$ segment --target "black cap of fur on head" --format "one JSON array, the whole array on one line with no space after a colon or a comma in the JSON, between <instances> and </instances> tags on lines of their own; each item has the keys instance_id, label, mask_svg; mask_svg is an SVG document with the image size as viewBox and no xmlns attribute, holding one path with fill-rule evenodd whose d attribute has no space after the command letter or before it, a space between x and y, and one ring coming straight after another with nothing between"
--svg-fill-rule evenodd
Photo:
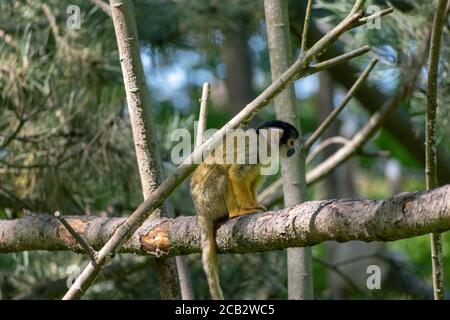
<instances>
[{"instance_id":1,"label":"black cap of fur on head","mask_svg":"<svg viewBox=\"0 0 450 320\"><path fill-rule=\"evenodd\" d=\"M280 144L282 145L287 143L288 139L291 138L295 139L299 138L299 133L295 127L288 123L283 121L277 120L269 120L260 125L256 130L257 134L258 133L260 129L277 128L281 129L283 130L283 134L280 140Z\"/></svg>"}]
</instances>

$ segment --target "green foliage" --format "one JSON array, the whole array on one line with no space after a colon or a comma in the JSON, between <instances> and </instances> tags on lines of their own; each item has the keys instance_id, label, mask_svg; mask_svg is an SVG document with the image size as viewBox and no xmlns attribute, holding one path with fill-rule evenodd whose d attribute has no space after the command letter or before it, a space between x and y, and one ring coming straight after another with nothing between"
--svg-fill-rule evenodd
<instances>
[{"instance_id":1,"label":"green foliage","mask_svg":"<svg viewBox=\"0 0 450 320\"><path fill-rule=\"evenodd\" d=\"M394 242L388 244L393 250L400 250L406 253L412 263L415 272L420 276L427 280L427 282L431 284L432 280L431 273L432 265L430 247L430 235L425 235L413 238L401 240ZM447 232L442 236L443 246L444 266L447 266L450 262L450 234ZM444 275L445 279L444 281L447 285L450 280L450 275L447 271Z\"/></svg>"}]
</instances>

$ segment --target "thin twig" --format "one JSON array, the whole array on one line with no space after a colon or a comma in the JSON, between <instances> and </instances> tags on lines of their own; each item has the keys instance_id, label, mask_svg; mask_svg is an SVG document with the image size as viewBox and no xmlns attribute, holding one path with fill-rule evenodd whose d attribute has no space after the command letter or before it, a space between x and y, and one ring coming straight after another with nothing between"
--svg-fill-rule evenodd
<instances>
[{"instance_id":1,"label":"thin twig","mask_svg":"<svg viewBox=\"0 0 450 320\"><path fill-rule=\"evenodd\" d=\"M304 74L302 74L302 78L321 71L327 69L334 67L349 60L362 55L370 51L370 46L363 46L363 47L356 49L344 54L340 55L336 57L316 64L308 66L308 67Z\"/></svg>"},{"instance_id":2,"label":"thin twig","mask_svg":"<svg viewBox=\"0 0 450 320\"><path fill-rule=\"evenodd\" d=\"M306 159L306 163L308 164L312 162L320 153L321 152L329 146L335 144L340 144L344 145L349 142L349 139L340 136L336 136L327 139L322 142L309 153Z\"/></svg>"},{"instance_id":3,"label":"thin twig","mask_svg":"<svg viewBox=\"0 0 450 320\"><path fill-rule=\"evenodd\" d=\"M305 52L308 34L309 26L309 22L311 14L312 2L312 0L308 0L307 7L306 9L304 22L302 34L301 46L300 53L301 55Z\"/></svg>"},{"instance_id":4,"label":"thin twig","mask_svg":"<svg viewBox=\"0 0 450 320\"><path fill-rule=\"evenodd\" d=\"M111 10L109 4L101 0L90 0L90 2L91 2L98 7L105 13L109 16L111 17Z\"/></svg>"},{"instance_id":5,"label":"thin twig","mask_svg":"<svg viewBox=\"0 0 450 320\"><path fill-rule=\"evenodd\" d=\"M411 94L415 87L416 81L423 63L424 57L426 50L426 43L423 43L421 47L417 49L417 53L411 62L411 69L405 78L402 86L392 98L384 103L380 110L373 114L365 125L353 137L350 142L318 166L306 174L308 183L313 183L323 178L335 168L337 163L341 164L361 148L376 131L392 112L400 105L403 100Z\"/></svg>"},{"instance_id":6,"label":"thin twig","mask_svg":"<svg viewBox=\"0 0 450 320\"><path fill-rule=\"evenodd\" d=\"M426 131L425 148L426 154L425 165L426 183L427 191L438 186L437 175L436 137L436 121L437 99L437 90L438 72L442 31L445 20L445 16L448 0L440 0L435 11L431 36L431 42L429 54L428 73L427 101L426 118ZM442 239L440 234L436 233L430 235L433 278L434 300L443 300L445 295L444 288L444 267L442 247Z\"/></svg>"},{"instance_id":7,"label":"thin twig","mask_svg":"<svg viewBox=\"0 0 450 320\"><path fill-rule=\"evenodd\" d=\"M333 263L332 265L336 267L340 267L351 264L359 262L362 260L372 259L377 257L377 253L372 253L370 254L366 254L350 258Z\"/></svg>"},{"instance_id":8,"label":"thin twig","mask_svg":"<svg viewBox=\"0 0 450 320\"><path fill-rule=\"evenodd\" d=\"M369 16L367 16L360 18L358 22L353 25L352 29L365 24L368 22L373 20L374 19L380 18L393 12L394 12L394 8L393 7L389 7L389 8L384 9Z\"/></svg>"},{"instance_id":9,"label":"thin twig","mask_svg":"<svg viewBox=\"0 0 450 320\"><path fill-rule=\"evenodd\" d=\"M203 142L204 134L206 128L208 109L209 85L209 83L205 82L203 85L202 92L202 96L200 100L200 107L198 124L197 129L196 143L196 147L200 147Z\"/></svg>"},{"instance_id":10,"label":"thin twig","mask_svg":"<svg viewBox=\"0 0 450 320\"><path fill-rule=\"evenodd\" d=\"M61 40L61 38L58 26L56 22L56 19L52 11L49 6L45 3L43 3L42 6L42 8L47 19L49 23L53 34L57 42Z\"/></svg>"},{"instance_id":11,"label":"thin twig","mask_svg":"<svg viewBox=\"0 0 450 320\"><path fill-rule=\"evenodd\" d=\"M334 144L340 144L344 145L351 141L345 137L337 136L326 139L322 142L310 152L306 158L306 164L310 164L323 150ZM387 150L371 151L360 150L356 152L359 156L368 157L389 157L391 153Z\"/></svg>"},{"instance_id":12,"label":"thin twig","mask_svg":"<svg viewBox=\"0 0 450 320\"><path fill-rule=\"evenodd\" d=\"M351 99L355 93L361 86L363 82L368 76L378 61L378 59L373 59L358 78L348 92L337 108L335 108L308 139L305 143L304 148L309 149L314 143L333 122L339 114L345 107Z\"/></svg>"},{"instance_id":13,"label":"thin twig","mask_svg":"<svg viewBox=\"0 0 450 320\"><path fill-rule=\"evenodd\" d=\"M90 257L92 262L96 263L97 256L97 252L77 233L65 219L59 211L57 211L53 214L75 239L78 243L85 251L89 256Z\"/></svg>"}]
</instances>

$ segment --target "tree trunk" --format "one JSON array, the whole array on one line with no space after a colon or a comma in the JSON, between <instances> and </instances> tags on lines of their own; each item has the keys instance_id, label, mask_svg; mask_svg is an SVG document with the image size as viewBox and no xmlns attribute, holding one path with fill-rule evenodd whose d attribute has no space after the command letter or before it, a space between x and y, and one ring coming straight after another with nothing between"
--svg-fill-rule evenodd
<instances>
[{"instance_id":1,"label":"tree trunk","mask_svg":"<svg viewBox=\"0 0 450 320\"><path fill-rule=\"evenodd\" d=\"M321 72L319 75L320 83L320 87L318 95L319 105L319 125L333 111L334 103L334 88L333 81L328 72ZM335 170L323 180L324 198L338 198L335 192L338 184L343 184L338 182L338 170ZM338 121L334 121L328 129L324 131L322 136L324 140L328 138L334 137L339 135ZM331 156L339 147L333 144L324 151L319 159L323 160Z\"/></svg>"},{"instance_id":2,"label":"tree trunk","mask_svg":"<svg viewBox=\"0 0 450 320\"><path fill-rule=\"evenodd\" d=\"M435 11L431 37L431 42L429 55L428 68L427 106L426 112L425 163L426 185L428 190L438 186L437 175L436 133L437 88L439 60L441 44L441 37L445 19L448 0L440 0ZM442 245L442 238L440 234L433 232L430 236L433 273L434 299L438 300L444 300L444 267Z\"/></svg>"},{"instance_id":3,"label":"tree trunk","mask_svg":"<svg viewBox=\"0 0 450 320\"><path fill-rule=\"evenodd\" d=\"M231 107L231 113L233 116L239 112L247 104L255 98L255 92L252 84L253 82L252 62L250 55L250 49L248 45L248 30L246 17L238 16L236 23L229 27L224 31L225 37L221 47L221 54L225 67L226 72L225 79L225 83Z\"/></svg>"},{"instance_id":4,"label":"tree trunk","mask_svg":"<svg viewBox=\"0 0 450 320\"><path fill-rule=\"evenodd\" d=\"M264 3L268 42L272 79L279 77L290 66L292 59L292 52L290 38L290 32L288 14L288 5L287 1L279 0L265 0ZM288 299L313 299L312 260L311 247L304 248L292 248L288 249ZM286 207L305 201L307 197L306 191L305 170L305 156L302 149L295 156L288 158L281 157L281 167L282 173L284 202ZM291 85L275 98L275 107L277 119L287 122L297 127L300 134L299 140L302 141L300 122L297 115L296 99L293 86Z\"/></svg>"}]
</instances>

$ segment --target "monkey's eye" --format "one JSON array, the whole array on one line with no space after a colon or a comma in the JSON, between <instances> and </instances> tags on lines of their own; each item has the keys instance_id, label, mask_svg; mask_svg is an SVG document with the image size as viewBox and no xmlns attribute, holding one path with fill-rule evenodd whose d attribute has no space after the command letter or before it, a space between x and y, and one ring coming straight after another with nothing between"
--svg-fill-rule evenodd
<instances>
[{"instance_id":1,"label":"monkey's eye","mask_svg":"<svg viewBox=\"0 0 450 320\"><path fill-rule=\"evenodd\" d=\"M294 145L294 141L290 139L287 141L287 146L290 147L292 147Z\"/></svg>"}]
</instances>

